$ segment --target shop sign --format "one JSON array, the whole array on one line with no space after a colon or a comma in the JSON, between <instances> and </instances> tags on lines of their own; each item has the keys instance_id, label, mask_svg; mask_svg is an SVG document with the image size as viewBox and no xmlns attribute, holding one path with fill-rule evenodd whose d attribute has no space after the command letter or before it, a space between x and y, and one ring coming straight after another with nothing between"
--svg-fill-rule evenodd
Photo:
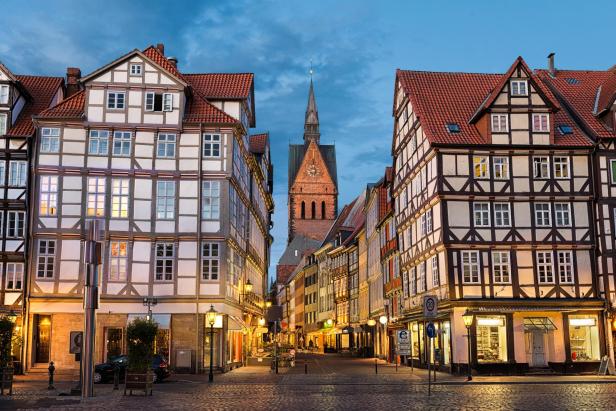
<instances>
[{"instance_id":1,"label":"shop sign","mask_svg":"<svg viewBox=\"0 0 616 411\"><path fill-rule=\"evenodd\" d=\"M410 354L411 343L410 338L410 332L407 330L396 330L397 340L397 355L409 356Z\"/></svg>"},{"instance_id":2,"label":"shop sign","mask_svg":"<svg viewBox=\"0 0 616 411\"><path fill-rule=\"evenodd\" d=\"M438 308L438 298L433 295L428 295L423 297L423 313L425 318L436 318L438 311L437 306Z\"/></svg>"}]
</instances>

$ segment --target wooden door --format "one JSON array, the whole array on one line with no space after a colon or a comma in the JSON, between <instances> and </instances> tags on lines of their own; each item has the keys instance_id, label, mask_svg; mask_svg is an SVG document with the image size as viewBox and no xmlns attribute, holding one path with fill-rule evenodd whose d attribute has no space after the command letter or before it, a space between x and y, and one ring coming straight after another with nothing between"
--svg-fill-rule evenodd
<instances>
[{"instance_id":1,"label":"wooden door","mask_svg":"<svg viewBox=\"0 0 616 411\"><path fill-rule=\"evenodd\" d=\"M51 325L51 316L47 315L37 315L36 323L36 331L35 336L36 340L35 345L35 362L40 363L48 363L50 359Z\"/></svg>"}]
</instances>

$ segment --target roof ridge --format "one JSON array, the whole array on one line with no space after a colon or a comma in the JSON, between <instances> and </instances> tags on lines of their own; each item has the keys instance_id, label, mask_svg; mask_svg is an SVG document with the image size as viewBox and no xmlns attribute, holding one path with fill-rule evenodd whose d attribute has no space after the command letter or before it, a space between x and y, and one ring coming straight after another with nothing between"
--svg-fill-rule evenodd
<instances>
[{"instance_id":1,"label":"roof ridge","mask_svg":"<svg viewBox=\"0 0 616 411\"><path fill-rule=\"evenodd\" d=\"M43 75L23 74L13 74L17 77L21 77L40 78L59 79L64 80L64 77L60 76L53 76Z\"/></svg>"},{"instance_id":2,"label":"roof ridge","mask_svg":"<svg viewBox=\"0 0 616 411\"><path fill-rule=\"evenodd\" d=\"M459 74L470 75L484 75L497 76L502 75L505 73L491 72L493 73L481 72L475 72L453 71L444 71L422 70L415 70L399 69L400 72L407 73L422 73L445 74Z\"/></svg>"},{"instance_id":3,"label":"roof ridge","mask_svg":"<svg viewBox=\"0 0 616 411\"><path fill-rule=\"evenodd\" d=\"M190 76L193 75L242 75L254 75L254 72L209 72L205 73L184 73L182 74Z\"/></svg>"}]
</instances>

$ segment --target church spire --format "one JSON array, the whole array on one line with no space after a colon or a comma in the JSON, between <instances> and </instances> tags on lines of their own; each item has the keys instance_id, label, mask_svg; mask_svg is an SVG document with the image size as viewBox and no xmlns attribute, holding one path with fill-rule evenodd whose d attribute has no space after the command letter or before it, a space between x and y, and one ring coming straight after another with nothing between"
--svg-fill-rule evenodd
<instances>
[{"instance_id":1,"label":"church spire","mask_svg":"<svg viewBox=\"0 0 616 411\"><path fill-rule=\"evenodd\" d=\"M310 73L311 78L310 80L310 84L307 108L305 115L304 138L304 142L308 143L312 140L319 144L320 135L319 126L318 111L314 94L314 88L312 78L313 71L311 66Z\"/></svg>"}]
</instances>

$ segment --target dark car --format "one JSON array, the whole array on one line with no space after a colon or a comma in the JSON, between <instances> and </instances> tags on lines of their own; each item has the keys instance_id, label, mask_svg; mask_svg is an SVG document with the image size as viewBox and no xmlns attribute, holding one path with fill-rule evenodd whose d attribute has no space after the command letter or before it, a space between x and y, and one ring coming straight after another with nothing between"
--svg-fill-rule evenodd
<instances>
[{"instance_id":1,"label":"dark car","mask_svg":"<svg viewBox=\"0 0 616 411\"><path fill-rule=\"evenodd\" d=\"M94 383L103 383L113 381L115 368L118 366L120 381L124 380L125 373L128 362L128 358L125 354L120 356L112 357L108 362L96 365L94 372ZM154 372L154 382L159 382L170 376L170 373L166 359L160 355L154 355L152 363L152 369Z\"/></svg>"}]
</instances>

